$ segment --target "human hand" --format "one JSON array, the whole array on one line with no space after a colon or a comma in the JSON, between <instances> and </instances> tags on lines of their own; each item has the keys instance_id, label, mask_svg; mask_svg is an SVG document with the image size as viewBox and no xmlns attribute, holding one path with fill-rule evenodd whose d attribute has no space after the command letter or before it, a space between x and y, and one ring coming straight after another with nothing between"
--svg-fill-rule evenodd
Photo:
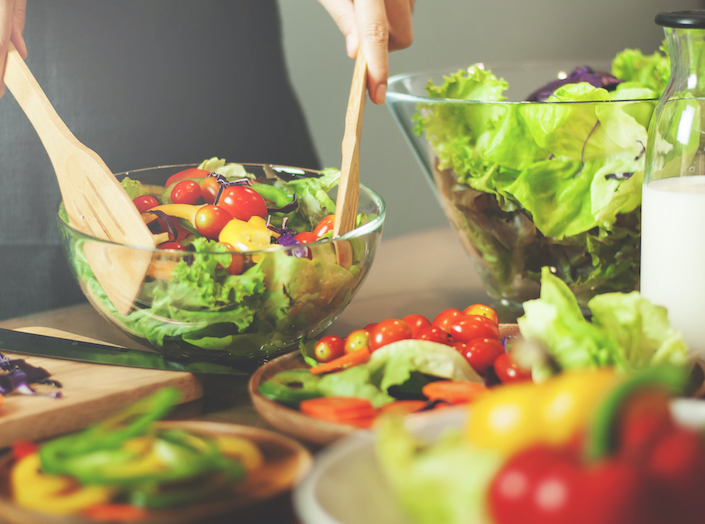
<instances>
[{"instance_id":1,"label":"human hand","mask_svg":"<svg viewBox=\"0 0 705 524\"><path fill-rule=\"evenodd\" d=\"M368 68L368 90L372 101L377 104L383 104L385 100L389 70L388 55L390 51L407 48L411 45L413 39L412 18L414 0L318 0L332 17L346 38L347 53L352 58L356 57L358 48L362 49L366 59Z\"/></svg>"},{"instance_id":2,"label":"human hand","mask_svg":"<svg viewBox=\"0 0 705 524\"><path fill-rule=\"evenodd\" d=\"M10 41L14 44L22 58L26 60L27 54L27 50L23 35L25 23L26 0L0 0L0 97L4 94L5 90L4 77L5 64Z\"/></svg>"}]
</instances>

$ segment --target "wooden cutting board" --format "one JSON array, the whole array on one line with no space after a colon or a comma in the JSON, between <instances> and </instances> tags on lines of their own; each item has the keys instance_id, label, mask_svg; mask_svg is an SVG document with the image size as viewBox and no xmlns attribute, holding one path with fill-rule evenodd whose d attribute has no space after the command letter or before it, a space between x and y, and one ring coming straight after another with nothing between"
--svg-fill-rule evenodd
<instances>
[{"instance_id":1,"label":"wooden cutting board","mask_svg":"<svg viewBox=\"0 0 705 524\"><path fill-rule=\"evenodd\" d=\"M5 397L0 409L0 448L4 448L19 440L37 440L79 430L138 400L163 387L172 386L182 390L181 403L199 399L203 393L201 384L193 374L189 373L96 364L14 354L0 347L0 353L12 358L20 358L35 366L43 367L51 374L51 378L61 383L62 398L54 398L24 395L15 392ZM54 329L36 327L17 330L39 334L105 344L104 342ZM57 391L52 386L37 386L36 390L44 392Z\"/></svg>"}]
</instances>

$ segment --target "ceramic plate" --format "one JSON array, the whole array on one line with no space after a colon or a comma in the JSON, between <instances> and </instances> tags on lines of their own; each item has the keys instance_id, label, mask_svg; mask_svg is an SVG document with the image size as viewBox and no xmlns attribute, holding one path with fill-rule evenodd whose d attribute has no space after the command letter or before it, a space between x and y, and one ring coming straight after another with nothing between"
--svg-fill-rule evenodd
<instances>
[{"instance_id":1,"label":"ceramic plate","mask_svg":"<svg viewBox=\"0 0 705 524\"><path fill-rule=\"evenodd\" d=\"M316 445L327 445L354 432L357 428L315 419L301 413L269 399L259 393L259 387L262 383L281 371L295 369L308 368L299 352L295 351L272 360L261 367L251 376L249 383L249 392L254 406L264 420L279 431ZM500 336L518 335L518 326L514 324L500 324Z\"/></svg>"},{"instance_id":2,"label":"ceramic plate","mask_svg":"<svg viewBox=\"0 0 705 524\"><path fill-rule=\"evenodd\" d=\"M365 431L358 431L338 441L317 455L313 472L294 490L294 503L296 512L305 524L365 524L374 523L397 524L413 524L402 512L385 480L376 460L374 450L374 433ZM470 412L462 408L454 408L436 412L430 412L407 420L407 426L416 436L431 443L446 430L461 428ZM705 400L683 398L672 401L672 411L676 420L685 425L705 428Z\"/></svg>"},{"instance_id":3,"label":"ceramic plate","mask_svg":"<svg viewBox=\"0 0 705 524\"><path fill-rule=\"evenodd\" d=\"M233 490L231 497L226 500L197 505L171 510L154 511L138 524L191 524L207 522L212 518L225 515L266 500L281 494L295 486L311 469L313 462L311 454L305 447L289 438L260 428L215 422L194 421L159 422L160 427L178 428L206 435L228 435L246 438L257 444L264 456L265 462L262 468L256 471L243 483ZM80 517L62 517L42 514L16 506L11 500L8 483L8 476L12 457L6 455L0 462L0 522L11 524L90 524L94 522Z\"/></svg>"}]
</instances>

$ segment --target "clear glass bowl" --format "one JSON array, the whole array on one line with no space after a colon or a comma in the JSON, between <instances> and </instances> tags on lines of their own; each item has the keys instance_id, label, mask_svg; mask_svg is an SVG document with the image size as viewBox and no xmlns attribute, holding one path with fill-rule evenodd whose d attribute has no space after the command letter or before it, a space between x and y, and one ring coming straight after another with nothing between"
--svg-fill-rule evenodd
<instances>
[{"instance_id":1,"label":"clear glass bowl","mask_svg":"<svg viewBox=\"0 0 705 524\"><path fill-rule=\"evenodd\" d=\"M555 62L488 67L496 76L508 81L507 100L499 102L434 98L427 96L426 85L440 86L449 75L458 72L461 68L394 76L390 78L387 103L458 237L470 257L495 305L504 308L506 321L521 314L523 301L539 297L541 266L548 266L567 283L583 308L595 294L614 291L626 292L638 289L639 282L641 181L643 174L643 143L632 140L625 148L619 142L620 126L613 123L593 126L606 113L638 122L644 138L657 99L640 100L573 102L528 102L522 101L537 89L585 64ZM556 166L572 153L562 150L560 142L549 148L537 148L535 132L525 123L540 118L544 126L561 125L566 131L565 142L585 141L583 149L562 174L549 168L533 187L524 188L524 199L506 188L532 170ZM610 173L610 159L627 157L634 160L635 170L629 173ZM482 140L495 134L485 132L503 125L514 135L511 141ZM580 176L583 164L595 161L604 167L594 175ZM629 184L631 204L619 203L611 197ZM527 209L526 200L545 201L549 205ZM589 64L595 70L610 71L610 63ZM558 191L551 185L556 176L565 180ZM571 137L573 126L587 132ZM597 184L597 177L607 177L607 184ZM609 132L614 140L603 140Z\"/></svg>"},{"instance_id":2,"label":"clear glass bowl","mask_svg":"<svg viewBox=\"0 0 705 524\"><path fill-rule=\"evenodd\" d=\"M244 271L239 276L229 276L208 260L223 259L223 252L212 253L153 249L150 269L132 309L126 316L118 313L88 266L83 251L98 246L114 250L133 250L137 248L115 244L86 235L69 226L59 213L58 222L65 253L72 271L86 297L102 316L136 341L157 351L187 362L224 363L248 373L266 361L293 349L302 338L315 336L331 324L347 306L364 280L372 264L385 221L385 204L381 197L368 188L360 186L359 211L364 211L372 220L335 240L323 240L308 244L311 258L291 256L296 247L283 247L270 251L251 251L243 254ZM169 176L193 165L180 165L145 169L119 174L148 184L163 185ZM176 266L186 264L194 267L199 258L211 271L200 274L198 287L179 285L169 276ZM347 242L352 248L353 262L348 270L336 263L336 245ZM242 164L250 174L265 176L264 165ZM312 176L318 176L317 171L273 166L282 170L293 170ZM211 297L218 294L217 300L205 306L200 293ZM330 196L335 199L335 187Z\"/></svg>"}]
</instances>

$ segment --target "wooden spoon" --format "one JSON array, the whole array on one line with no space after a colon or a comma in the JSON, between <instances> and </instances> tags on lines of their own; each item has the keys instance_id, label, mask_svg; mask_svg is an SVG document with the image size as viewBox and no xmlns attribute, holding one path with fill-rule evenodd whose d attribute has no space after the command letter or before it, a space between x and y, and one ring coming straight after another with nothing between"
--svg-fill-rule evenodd
<instances>
[{"instance_id":1,"label":"wooden spoon","mask_svg":"<svg viewBox=\"0 0 705 524\"><path fill-rule=\"evenodd\" d=\"M155 247L153 237L127 193L99 156L76 139L58 115L14 46L11 44L7 58L4 81L36 130L49 156L55 170L63 200L72 227L94 237L125 245L121 246L109 243L89 241L84 244L84 252L92 271L120 314L126 315L130 310L139 292L152 257L150 249Z\"/></svg>"},{"instance_id":2,"label":"wooden spoon","mask_svg":"<svg viewBox=\"0 0 705 524\"><path fill-rule=\"evenodd\" d=\"M344 137L342 143L342 165L336 204L336 210L333 234L334 238L342 235L354 229L358 212L359 194L359 163L360 141L366 97L367 63L362 51L358 49L346 115ZM344 267L349 268L352 262L352 248L348 242L337 241L336 246L337 263Z\"/></svg>"}]
</instances>

